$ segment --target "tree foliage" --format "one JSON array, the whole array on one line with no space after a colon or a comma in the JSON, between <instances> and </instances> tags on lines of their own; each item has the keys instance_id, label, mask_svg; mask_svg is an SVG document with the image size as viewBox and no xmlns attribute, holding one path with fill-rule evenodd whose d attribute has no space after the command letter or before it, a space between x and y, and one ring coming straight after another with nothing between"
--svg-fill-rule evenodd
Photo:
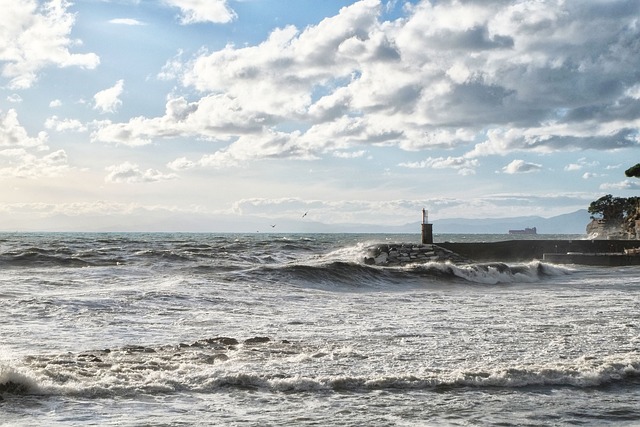
<instances>
[{"instance_id":1,"label":"tree foliage","mask_svg":"<svg viewBox=\"0 0 640 427\"><path fill-rule=\"evenodd\" d=\"M631 167L625 171L625 175L628 177L633 177L640 178L640 163L637 164Z\"/></svg>"},{"instance_id":2,"label":"tree foliage","mask_svg":"<svg viewBox=\"0 0 640 427\"><path fill-rule=\"evenodd\" d=\"M591 203L588 208L588 211L591 215L591 219L601 219L611 224L621 223L631 216L635 215L640 205L640 197L629 197L631 198L614 197L610 194L608 194Z\"/></svg>"},{"instance_id":3,"label":"tree foliage","mask_svg":"<svg viewBox=\"0 0 640 427\"><path fill-rule=\"evenodd\" d=\"M588 208L591 218L595 220L602 220L608 229L618 229L619 232L637 236L640 234L640 230L638 230L636 225L640 219L640 197L631 197L627 198L617 197L608 194L591 203ZM640 162L625 171L626 177L635 177L640 178Z\"/></svg>"},{"instance_id":4,"label":"tree foliage","mask_svg":"<svg viewBox=\"0 0 640 427\"><path fill-rule=\"evenodd\" d=\"M617 223L622 222L624 215L624 207L626 203L623 198L618 197L614 197L610 194L608 194L591 203L588 208L588 211L593 219L601 219L609 223Z\"/></svg>"}]
</instances>

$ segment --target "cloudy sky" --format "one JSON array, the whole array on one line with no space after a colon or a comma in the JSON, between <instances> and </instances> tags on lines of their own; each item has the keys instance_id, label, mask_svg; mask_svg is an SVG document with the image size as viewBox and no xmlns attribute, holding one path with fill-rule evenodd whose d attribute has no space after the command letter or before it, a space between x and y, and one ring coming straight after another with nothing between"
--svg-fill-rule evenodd
<instances>
[{"instance_id":1,"label":"cloudy sky","mask_svg":"<svg viewBox=\"0 0 640 427\"><path fill-rule=\"evenodd\" d=\"M295 224L311 232L317 224L356 223L398 225L419 221L422 207L429 209L430 219L506 217L530 215L552 216L583 209L602 195L638 196L640 180L625 178L624 170L640 161L640 3L636 0L359 0L51 0L0 0L0 230L104 230L271 231L276 224Z\"/></svg>"}]
</instances>

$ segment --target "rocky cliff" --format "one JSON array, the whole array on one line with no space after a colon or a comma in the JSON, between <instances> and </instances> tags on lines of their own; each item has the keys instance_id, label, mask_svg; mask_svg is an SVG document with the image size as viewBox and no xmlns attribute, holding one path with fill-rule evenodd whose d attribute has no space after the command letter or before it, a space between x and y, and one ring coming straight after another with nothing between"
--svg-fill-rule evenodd
<instances>
[{"instance_id":1,"label":"rocky cliff","mask_svg":"<svg viewBox=\"0 0 640 427\"><path fill-rule=\"evenodd\" d=\"M618 223L612 223L599 219L593 219L588 224L586 228L587 235L592 239L640 239L640 208L635 213L627 215L624 220Z\"/></svg>"}]
</instances>

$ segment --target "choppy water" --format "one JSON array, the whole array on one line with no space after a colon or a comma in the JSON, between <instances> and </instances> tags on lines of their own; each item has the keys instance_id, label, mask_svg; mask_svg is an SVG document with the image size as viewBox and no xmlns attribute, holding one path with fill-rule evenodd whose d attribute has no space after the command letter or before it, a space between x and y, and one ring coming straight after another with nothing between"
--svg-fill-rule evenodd
<instances>
[{"instance_id":1,"label":"choppy water","mask_svg":"<svg viewBox=\"0 0 640 427\"><path fill-rule=\"evenodd\" d=\"M417 265L393 268L363 265L366 246L383 241L417 241L418 236L354 235L62 234L1 234L0 245L0 425L22 426L43 425L286 425L370 426L415 425L640 425L640 267L606 268L549 265L535 260L525 264ZM442 240L492 238L485 236L437 236Z\"/></svg>"}]
</instances>

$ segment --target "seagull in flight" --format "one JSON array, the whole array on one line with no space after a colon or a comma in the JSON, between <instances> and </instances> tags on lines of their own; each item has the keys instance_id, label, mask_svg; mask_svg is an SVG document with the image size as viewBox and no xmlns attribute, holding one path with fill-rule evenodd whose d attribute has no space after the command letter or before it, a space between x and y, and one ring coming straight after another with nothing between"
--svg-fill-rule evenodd
<instances>
[{"instance_id":1,"label":"seagull in flight","mask_svg":"<svg viewBox=\"0 0 640 427\"><path fill-rule=\"evenodd\" d=\"M308 212L307 210L302 216L303 218L307 216Z\"/></svg>"},{"instance_id":2,"label":"seagull in flight","mask_svg":"<svg viewBox=\"0 0 640 427\"><path fill-rule=\"evenodd\" d=\"M275 228L276 226L276 224L271 225L272 228Z\"/></svg>"}]
</instances>

